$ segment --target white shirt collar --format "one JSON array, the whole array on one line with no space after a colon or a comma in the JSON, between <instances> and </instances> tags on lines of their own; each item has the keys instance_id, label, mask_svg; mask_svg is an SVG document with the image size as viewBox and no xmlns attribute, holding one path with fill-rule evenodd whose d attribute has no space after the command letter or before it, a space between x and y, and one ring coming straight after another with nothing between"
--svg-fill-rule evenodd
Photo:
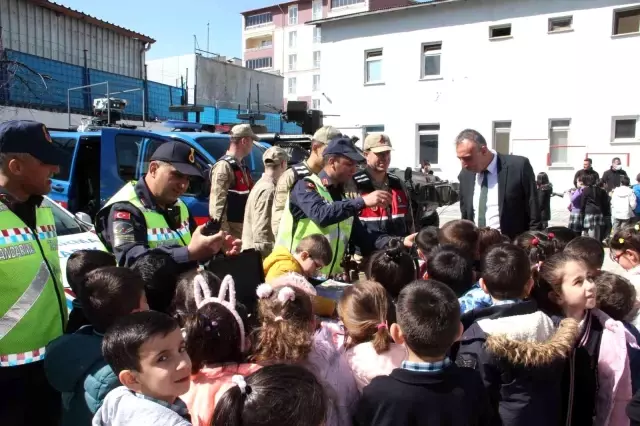
<instances>
[{"instance_id":1,"label":"white shirt collar","mask_svg":"<svg viewBox=\"0 0 640 426\"><path fill-rule=\"evenodd\" d=\"M486 169L489 173L493 175L497 175L497 155L496 151L492 150L488 150L493 154L493 158L492 160L489 164Z\"/></svg>"}]
</instances>

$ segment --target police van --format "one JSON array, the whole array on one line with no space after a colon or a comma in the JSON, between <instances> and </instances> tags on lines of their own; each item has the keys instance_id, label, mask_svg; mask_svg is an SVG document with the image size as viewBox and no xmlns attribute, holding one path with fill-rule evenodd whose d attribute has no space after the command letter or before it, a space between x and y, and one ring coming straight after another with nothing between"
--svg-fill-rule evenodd
<instances>
[{"instance_id":1,"label":"police van","mask_svg":"<svg viewBox=\"0 0 640 426\"><path fill-rule=\"evenodd\" d=\"M58 174L53 177L50 198L73 213L82 212L93 218L102 206L127 182L140 179L147 171L150 157L159 145L170 140L180 141L195 149L196 165L203 170L204 180L192 178L188 189L182 198L197 223L202 224L209 219L209 170L216 160L224 155L229 145L229 135L195 131L170 131L164 132L126 129L115 127L105 127L99 130L83 132L71 131L50 131L53 142L67 154ZM264 147L256 143L251 153L245 161L250 170L252 178L256 180L261 177L264 170L262 159Z\"/></svg>"}]
</instances>

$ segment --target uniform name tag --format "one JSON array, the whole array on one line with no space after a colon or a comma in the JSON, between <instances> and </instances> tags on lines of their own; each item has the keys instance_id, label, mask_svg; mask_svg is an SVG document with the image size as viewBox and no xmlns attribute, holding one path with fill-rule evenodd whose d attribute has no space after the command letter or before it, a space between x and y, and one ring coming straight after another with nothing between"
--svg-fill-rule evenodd
<instances>
[{"instance_id":1,"label":"uniform name tag","mask_svg":"<svg viewBox=\"0 0 640 426\"><path fill-rule=\"evenodd\" d=\"M13 246L0 248L0 261L13 259L30 255L35 254L35 250L31 244L20 244Z\"/></svg>"}]
</instances>

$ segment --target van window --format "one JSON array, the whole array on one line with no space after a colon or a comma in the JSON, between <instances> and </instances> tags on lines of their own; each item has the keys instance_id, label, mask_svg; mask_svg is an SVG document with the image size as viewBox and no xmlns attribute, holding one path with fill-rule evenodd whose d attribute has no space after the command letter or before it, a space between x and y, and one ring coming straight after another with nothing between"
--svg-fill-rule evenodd
<instances>
[{"instance_id":1,"label":"van window","mask_svg":"<svg viewBox=\"0 0 640 426\"><path fill-rule=\"evenodd\" d=\"M223 156L224 156L229 147L229 139L225 138L204 137L200 137L195 139L197 143L198 143L217 161Z\"/></svg>"},{"instance_id":2,"label":"van window","mask_svg":"<svg viewBox=\"0 0 640 426\"><path fill-rule=\"evenodd\" d=\"M68 181L70 177L71 166L77 141L77 139L72 137L53 137L52 140L53 144L63 152L62 160L59 165L60 169L59 173L56 174L52 177L59 180Z\"/></svg>"},{"instance_id":3,"label":"van window","mask_svg":"<svg viewBox=\"0 0 640 426\"><path fill-rule=\"evenodd\" d=\"M191 176L189 178L189 186L184 195L187 196L198 196L202 191L203 179ZM143 173L147 172L149 165L151 156L163 141L157 140L150 140L147 146L143 166ZM196 151L195 156L196 163L201 170L205 170L207 167L207 163L203 157Z\"/></svg>"},{"instance_id":4,"label":"van window","mask_svg":"<svg viewBox=\"0 0 640 426\"><path fill-rule=\"evenodd\" d=\"M142 144L142 136L130 134L117 134L115 138L115 144L116 154L118 173L121 179L127 182L135 179L136 170L139 154Z\"/></svg>"},{"instance_id":5,"label":"van window","mask_svg":"<svg viewBox=\"0 0 640 426\"><path fill-rule=\"evenodd\" d=\"M46 198L44 198L42 204L43 207L47 207L51 208L54 218L57 236L64 236L76 234L84 232L80 225L71 217L58 206L58 205Z\"/></svg>"}]
</instances>

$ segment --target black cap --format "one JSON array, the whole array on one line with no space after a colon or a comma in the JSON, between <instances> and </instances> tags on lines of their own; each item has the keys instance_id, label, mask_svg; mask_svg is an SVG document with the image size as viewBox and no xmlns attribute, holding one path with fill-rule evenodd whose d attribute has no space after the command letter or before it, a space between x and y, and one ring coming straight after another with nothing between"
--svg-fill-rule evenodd
<instances>
[{"instance_id":1,"label":"black cap","mask_svg":"<svg viewBox=\"0 0 640 426\"><path fill-rule=\"evenodd\" d=\"M197 167L197 163L195 161L195 149L184 143L175 141L169 141L160 145L152 155L150 161L162 161L171 164L177 171L186 175L193 176L202 177L202 171Z\"/></svg>"},{"instance_id":2,"label":"black cap","mask_svg":"<svg viewBox=\"0 0 640 426\"><path fill-rule=\"evenodd\" d=\"M54 145L48 130L45 125L39 122L27 120L11 120L0 124L0 153L24 153L29 154L43 163L50 165L59 165L63 163L67 154Z\"/></svg>"},{"instance_id":3,"label":"black cap","mask_svg":"<svg viewBox=\"0 0 640 426\"><path fill-rule=\"evenodd\" d=\"M339 137L331 140L326 148L323 153L323 157L331 155L337 155L346 157L352 160L358 162L362 162L366 160L358 151L355 147L350 138L346 137Z\"/></svg>"}]
</instances>

